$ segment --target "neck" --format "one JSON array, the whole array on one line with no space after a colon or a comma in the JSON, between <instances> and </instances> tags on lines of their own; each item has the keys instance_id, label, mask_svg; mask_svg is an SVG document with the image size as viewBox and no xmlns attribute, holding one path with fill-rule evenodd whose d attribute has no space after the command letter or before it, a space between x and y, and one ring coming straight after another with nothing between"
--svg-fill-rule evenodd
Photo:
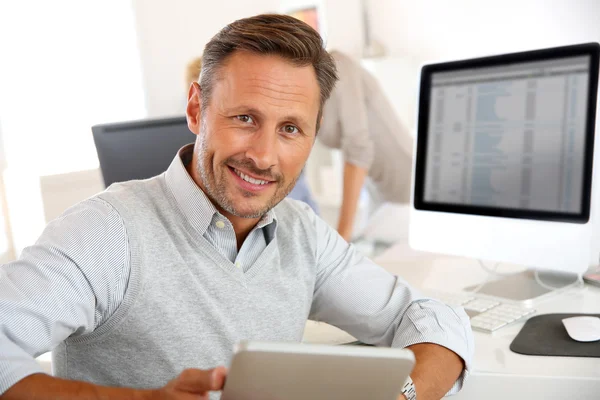
<instances>
[{"instance_id":1,"label":"neck","mask_svg":"<svg viewBox=\"0 0 600 400\"><path fill-rule=\"evenodd\" d=\"M260 218L245 218L237 216L225 210L210 197L198 172L196 152L195 151L191 162L186 167L188 173L201 190L207 195L207 197L219 212L230 221L233 227L236 237L238 250L240 249L244 241L250 232L257 224L260 220Z\"/></svg>"}]
</instances>

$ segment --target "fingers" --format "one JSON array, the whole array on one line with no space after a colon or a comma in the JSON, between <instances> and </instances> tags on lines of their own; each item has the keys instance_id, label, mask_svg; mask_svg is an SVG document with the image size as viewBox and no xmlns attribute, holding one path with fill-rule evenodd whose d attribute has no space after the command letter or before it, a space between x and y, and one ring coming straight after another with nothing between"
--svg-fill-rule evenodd
<instances>
[{"instance_id":1,"label":"fingers","mask_svg":"<svg viewBox=\"0 0 600 400\"><path fill-rule=\"evenodd\" d=\"M223 387L227 371L225 367L219 367L211 370L187 369L182 372L177 379L177 385L176 383L177 390L193 393L202 394L211 391L221 390Z\"/></svg>"},{"instance_id":2,"label":"fingers","mask_svg":"<svg viewBox=\"0 0 600 400\"><path fill-rule=\"evenodd\" d=\"M221 366L214 369L213 370L212 374L212 378L213 388L210 390L220 390L223 388L225 381L227 373L227 369L226 368Z\"/></svg>"}]
</instances>

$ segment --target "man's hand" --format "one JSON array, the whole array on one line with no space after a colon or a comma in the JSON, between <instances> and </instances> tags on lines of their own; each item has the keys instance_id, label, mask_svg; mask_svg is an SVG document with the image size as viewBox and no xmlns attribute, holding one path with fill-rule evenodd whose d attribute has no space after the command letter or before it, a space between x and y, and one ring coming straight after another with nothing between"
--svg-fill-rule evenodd
<instances>
[{"instance_id":1,"label":"man's hand","mask_svg":"<svg viewBox=\"0 0 600 400\"><path fill-rule=\"evenodd\" d=\"M178 377L171 381L164 387L154 392L151 398L158 400L207 400L209 392L222 390L226 378L227 370L223 367L218 367L211 370L189 369L184 370Z\"/></svg>"},{"instance_id":2,"label":"man's hand","mask_svg":"<svg viewBox=\"0 0 600 400\"><path fill-rule=\"evenodd\" d=\"M154 390L145 390L99 386L90 383L66 380L39 373L27 376L7 390L0 398L2 400L29 400L33 399L44 400L106 399L115 400L207 400L209 392L222 390L228 372L223 366L209 370L189 369L185 370L175 379L170 382L163 388Z\"/></svg>"}]
</instances>

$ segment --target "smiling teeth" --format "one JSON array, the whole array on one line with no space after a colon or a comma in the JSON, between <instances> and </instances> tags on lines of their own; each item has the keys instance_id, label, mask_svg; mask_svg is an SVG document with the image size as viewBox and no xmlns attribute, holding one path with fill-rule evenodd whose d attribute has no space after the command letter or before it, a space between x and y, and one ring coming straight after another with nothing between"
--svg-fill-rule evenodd
<instances>
[{"instance_id":1,"label":"smiling teeth","mask_svg":"<svg viewBox=\"0 0 600 400\"><path fill-rule=\"evenodd\" d=\"M250 177L235 169L234 168L235 173L239 176L244 180L250 183L254 184L263 185L269 183L268 181L261 180Z\"/></svg>"}]
</instances>

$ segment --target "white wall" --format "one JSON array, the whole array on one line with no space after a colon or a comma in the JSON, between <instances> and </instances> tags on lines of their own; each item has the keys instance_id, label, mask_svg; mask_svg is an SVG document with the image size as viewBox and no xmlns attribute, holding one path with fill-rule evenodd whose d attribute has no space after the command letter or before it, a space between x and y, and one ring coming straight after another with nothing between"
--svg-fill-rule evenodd
<instances>
[{"instance_id":1,"label":"white wall","mask_svg":"<svg viewBox=\"0 0 600 400\"><path fill-rule=\"evenodd\" d=\"M415 57L420 60L450 59L486 55L496 53L516 51L586 41L600 41L600 2L596 0L458 0L368 0L371 26L373 35L385 44L390 55Z\"/></svg>"},{"instance_id":2,"label":"white wall","mask_svg":"<svg viewBox=\"0 0 600 400\"><path fill-rule=\"evenodd\" d=\"M340 50L357 58L361 57L363 46L363 20L361 0L324 0L324 12L327 22L327 48Z\"/></svg>"}]
</instances>

